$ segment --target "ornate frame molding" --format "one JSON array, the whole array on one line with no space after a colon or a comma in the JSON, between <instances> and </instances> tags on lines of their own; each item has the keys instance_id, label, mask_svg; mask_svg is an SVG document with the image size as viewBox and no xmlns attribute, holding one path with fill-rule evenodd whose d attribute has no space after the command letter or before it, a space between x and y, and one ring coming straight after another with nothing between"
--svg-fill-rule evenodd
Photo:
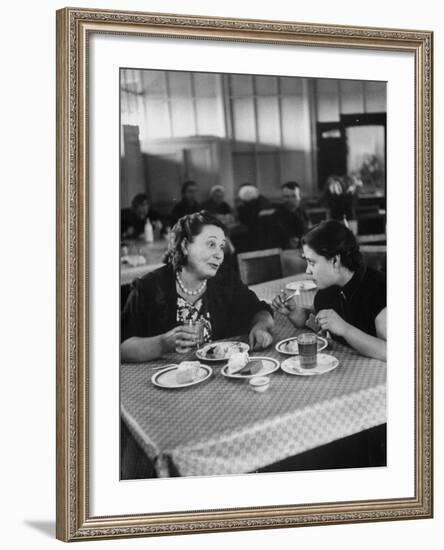
<instances>
[{"instance_id":1,"label":"ornate frame molding","mask_svg":"<svg viewBox=\"0 0 444 550\"><path fill-rule=\"evenodd\" d=\"M165 14L156 14L65 8L57 12L57 537L65 541L100 538L175 534L373 521L397 520L432 517L433 502L432 433L432 317L433 282L432 189L433 162L432 155L432 96L433 32L422 31L261 21ZM415 453L415 498L290 506L96 518L89 515L87 453L88 417L87 413L88 325L87 313L88 287L86 264L88 247L87 208L87 116L86 93L87 39L90 32L149 35L194 39L296 44L302 45L406 51L414 54L416 73L415 106L415 194L416 314Z\"/></svg>"}]
</instances>

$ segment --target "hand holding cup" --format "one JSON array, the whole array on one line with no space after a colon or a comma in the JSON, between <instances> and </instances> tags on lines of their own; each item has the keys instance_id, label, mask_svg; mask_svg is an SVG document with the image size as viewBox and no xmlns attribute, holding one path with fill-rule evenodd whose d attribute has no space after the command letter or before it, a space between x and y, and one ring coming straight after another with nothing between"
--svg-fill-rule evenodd
<instances>
[{"instance_id":1,"label":"hand holding cup","mask_svg":"<svg viewBox=\"0 0 444 550\"><path fill-rule=\"evenodd\" d=\"M163 335L162 343L166 353L174 350L180 353L186 353L196 346L197 336L196 328L187 324L183 324L175 327Z\"/></svg>"},{"instance_id":2,"label":"hand holding cup","mask_svg":"<svg viewBox=\"0 0 444 550\"><path fill-rule=\"evenodd\" d=\"M293 290L282 289L279 294L276 295L271 304L274 311L286 316L290 315L298 306L296 300L296 294Z\"/></svg>"}]
</instances>

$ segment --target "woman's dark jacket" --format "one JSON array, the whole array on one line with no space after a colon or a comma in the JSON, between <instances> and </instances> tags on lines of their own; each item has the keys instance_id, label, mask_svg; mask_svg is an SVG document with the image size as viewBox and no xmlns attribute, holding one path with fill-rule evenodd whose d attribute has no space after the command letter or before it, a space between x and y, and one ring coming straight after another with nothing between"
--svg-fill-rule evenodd
<instances>
[{"instance_id":1,"label":"woman's dark jacket","mask_svg":"<svg viewBox=\"0 0 444 550\"><path fill-rule=\"evenodd\" d=\"M165 333L176 326L176 317L177 295L174 270L169 266L164 266L147 274L134 282L132 290L125 305L121 318L121 342L133 336L143 337L154 336ZM271 308L264 302L260 301L253 291L249 290L241 281L238 274L227 266L222 266L214 277L208 280L207 285L206 298L211 319L212 329L212 336L214 340L224 338L238 336L249 331L253 317L258 312L262 310L271 312Z\"/></svg>"}]
</instances>

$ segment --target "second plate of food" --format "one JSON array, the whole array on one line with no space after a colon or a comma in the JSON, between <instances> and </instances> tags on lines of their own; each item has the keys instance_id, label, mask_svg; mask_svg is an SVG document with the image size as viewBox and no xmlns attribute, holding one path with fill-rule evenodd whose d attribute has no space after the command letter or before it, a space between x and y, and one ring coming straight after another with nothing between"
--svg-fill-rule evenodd
<instances>
[{"instance_id":1,"label":"second plate of food","mask_svg":"<svg viewBox=\"0 0 444 550\"><path fill-rule=\"evenodd\" d=\"M275 349L279 352L286 355L298 355L299 353L297 339L297 337L292 337L282 340L276 344ZM328 345L328 341L324 338L320 336L317 336L317 348L318 352L323 351Z\"/></svg>"},{"instance_id":2,"label":"second plate of food","mask_svg":"<svg viewBox=\"0 0 444 550\"><path fill-rule=\"evenodd\" d=\"M221 374L226 377L237 379L248 379L259 376L265 376L279 369L280 364L276 359L269 357L251 357L247 364L239 370L235 372L229 372L228 364L221 369Z\"/></svg>"},{"instance_id":3,"label":"second plate of food","mask_svg":"<svg viewBox=\"0 0 444 550\"><path fill-rule=\"evenodd\" d=\"M226 342L209 343L196 351L196 355L200 360L209 361L219 361L228 360L233 353L237 353L244 352L249 350L249 345L243 342L225 341Z\"/></svg>"}]
</instances>

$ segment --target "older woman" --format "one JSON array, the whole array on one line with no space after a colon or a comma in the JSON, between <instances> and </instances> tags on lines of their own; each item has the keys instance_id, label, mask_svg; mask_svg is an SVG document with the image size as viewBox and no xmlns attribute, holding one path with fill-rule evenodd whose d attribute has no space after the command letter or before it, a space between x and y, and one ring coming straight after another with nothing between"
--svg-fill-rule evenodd
<instances>
[{"instance_id":1,"label":"older woman","mask_svg":"<svg viewBox=\"0 0 444 550\"><path fill-rule=\"evenodd\" d=\"M204 328L205 340L214 340L248 332L250 345L254 349L266 348L272 341L271 331L273 322L270 308L242 283L237 275L223 265L226 238L224 228L220 221L206 212L200 212L182 217L173 228L170 242L166 257L166 265L146 275L136 283L125 306L121 320L121 361L137 362L154 359L178 347L194 347L196 336L188 321L200 321Z\"/></svg>"},{"instance_id":2,"label":"older woman","mask_svg":"<svg viewBox=\"0 0 444 550\"><path fill-rule=\"evenodd\" d=\"M314 305L317 323L322 330L330 332L334 339L349 345L364 355L380 359L386 361L386 277L384 273L376 271L365 266L354 235L352 231L339 222L331 220L320 224L304 235L302 240L304 255L307 262L307 273L311 274L319 289L315 296ZM309 312L297 306L294 299L286 302L278 295L272 303L274 309L287 316L294 325L300 328L304 326Z\"/></svg>"}]
</instances>

